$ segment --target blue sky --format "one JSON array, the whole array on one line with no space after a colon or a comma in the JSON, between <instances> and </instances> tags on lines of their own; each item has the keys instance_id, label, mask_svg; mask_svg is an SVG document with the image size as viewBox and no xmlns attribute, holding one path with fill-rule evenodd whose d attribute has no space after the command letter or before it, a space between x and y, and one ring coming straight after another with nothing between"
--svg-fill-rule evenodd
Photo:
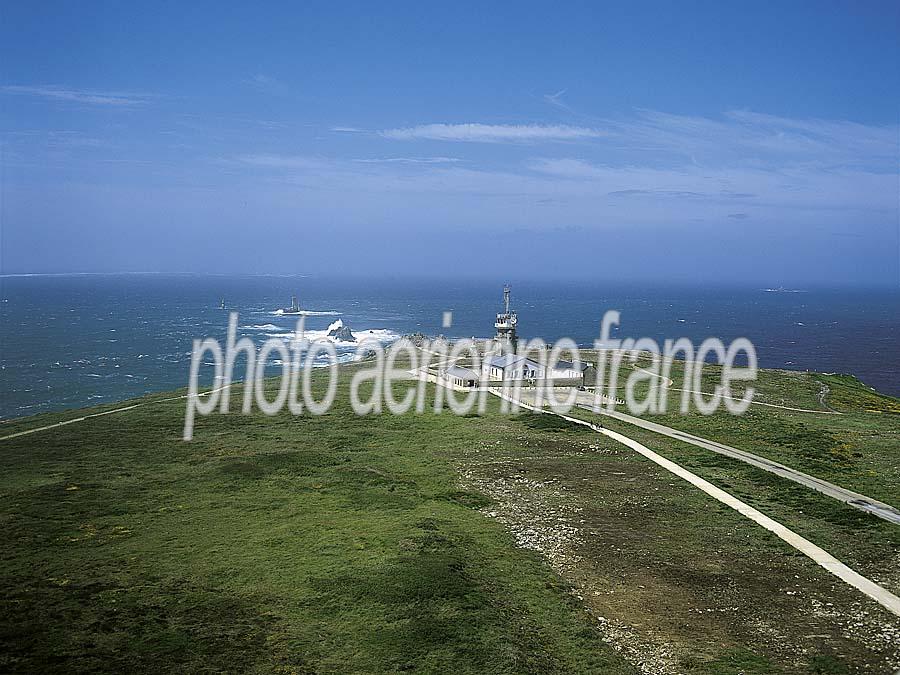
<instances>
[{"instance_id":1,"label":"blue sky","mask_svg":"<svg viewBox=\"0 0 900 675\"><path fill-rule=\"evenodd\" d=\"M899 284L900 268L898 149L900 6L895 2L736 3L544 4L311 3L223 9L218 3L88 3L5 4L0 25L0 198L0 264L4 273L115 271L385 274L595 278L780 284Z\"/></svg>"}]
</instances>

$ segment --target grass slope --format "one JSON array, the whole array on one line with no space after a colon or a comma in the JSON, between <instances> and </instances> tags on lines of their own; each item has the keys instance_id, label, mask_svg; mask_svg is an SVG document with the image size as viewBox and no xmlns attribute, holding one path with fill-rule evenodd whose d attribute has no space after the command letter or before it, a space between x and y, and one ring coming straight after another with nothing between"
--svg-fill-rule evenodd
<instances>
[{"instance_id":1,"label":"grass slope","mask_svg":"<svg viewBox=\"0 0 900 675\"><path fill-rule=\"evenodd\" d=\"M6 671L448 672L635 672L734 673L888 672L897 665L897 622L776 538L611 440L548 416L502 415L494 398L482 418L437 414L356 417L348 407L345 371L336 406L325 417L237 415L201 418L192 443L180 442L184 403L159 394L132 410L0 443L0 521L7 541L0 554L0 670ZM719 456L623 426L621 431L680 461L839 554L873 574L887 573L899 546L891 526ZM740 438L770 439L756 444L792 466L802 460L812 432L840 439L852 429L884 440L865 459L881 476L864 484L890 494L892 415L872 412L868 394L841 380L848 390L830 404L866 408L816 421L766 408L748 417ZM765 395L816 406L821 377L764 372L760 387ZM670 419L701 435L735 440L724 417ZM4 425L4 434L78 416L75 411L24 419Z\"/></svg>"},{"instance_id":2,"label":"grass slope","mask_svg":"<svg viewBox=\"0 0 900 675\"><path fill-rule=\"evenodd\" d=\"M203 419L191 444L180 442L183 402L162 403L4 442L0 454L0 520L6 541L1 556L0 668L5 672L179 670L285 672L632 672L630 667L606 645L563 581L533 553L516 548L505 530L476 511L486 498L459 490L449 457L481 436L477 423L450 415L356 418L342 393L335 409L323 417L236 415Z\"/></svg>"}]
</instances>

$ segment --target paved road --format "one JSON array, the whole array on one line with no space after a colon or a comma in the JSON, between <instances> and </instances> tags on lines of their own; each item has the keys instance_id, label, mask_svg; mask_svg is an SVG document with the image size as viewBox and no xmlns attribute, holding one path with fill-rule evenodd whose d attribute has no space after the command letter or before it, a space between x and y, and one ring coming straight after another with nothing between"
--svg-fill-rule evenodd
<instances>
[{"instance_id":1,"label":"paved road","mask_svg":"<svg viewBox=\"0 0 900 675\"><path fill-rule=\"evenodd\" d=\"M574 423L588 427L627 446L773 533L791 546L846 583L856 588L895 615L900 616L900 598L870 579L860 574L815 544L749 505L672 461L661 456L635 440L587 421L533 407L527 400L528 394L523 392L515 399L502 393L500 388L488 387L490 393L529 409L555 415ZM850 494L870 505L879 504L887 513L900 515L891 507L790 469L778 464L736 449L621 413L614 412L608 414L624 421L691 443L725 454L724 449L735 453L735 457L744 461L752 459L759 462L760 467L769 470L779 467L787 472L787 477L793 480L804 477L813 483L808 486L823 492L826 486L834 493L830 495L843 501ZM410 372L416 378L431 378L424 367ZM864 509L889 520L894 519L874 510ZM593 403L593 395L582 391L579 396L588 396ZM593 406L582 403L578 406L591 410ZM450 386L434 377L437 383L443 386ZM858 508L864 508L859 504L847 501Z\"/></svg>"},{"instance_id":2,"label":"paved road","mask_svg":"<svg viewBox=\"0 0 900 675\"><path fill-rule=\"evenodd\" d=\"M773 533L794 548L803 553L819 565L845 582L853 586L880 604L895 615L900 616L900 598L878 584L858 573L818 546L754 508L674 462L663 457L631 438L583 420L541 409L545 414L553 414L574 423L588 427L613 439L627 446L673 474L685 480L720 502L728 506ZM492 388L490 392L501 398L517 402ZM536 409L519 398L518 404L532 410Z\"/></svg>"},{"instance_id":3,"label":"paved road","mask_svg":"<svg viewBox=\"0 0 900 675\"><path fill-rule=\"evenodd\" d=\"M739 460L805 486L851 506L895 524L900 524L900 510L888 504L855 492L760 456L737 448L617 411L611 411L601 408L601 413L629 424ZM594 394L589 392L579 392L577 399L578 407L593 411L594 407ZM520 401L534 403L534 394L525 389L517 394ZM425 368L419 368L417 377ZM827 411L802 411L806 412L823 412L827 414ZM440 365L447 363L446 358Z\"/></svg>"},{"instance_id":4,"label":"paved road","mask_svg":"<svg viewBox=\"0 0 900 675\"><path fill-rule=\"evenodd\" d=\"M779 463L740 449L617 411L608 411L603 407L600 413L621 421L739 460L793 481L895 524L900 524L900 510L887 504L791 468ZM579 393L578 407L593 411L593 394Z\"/></svg>"}]
</instances>

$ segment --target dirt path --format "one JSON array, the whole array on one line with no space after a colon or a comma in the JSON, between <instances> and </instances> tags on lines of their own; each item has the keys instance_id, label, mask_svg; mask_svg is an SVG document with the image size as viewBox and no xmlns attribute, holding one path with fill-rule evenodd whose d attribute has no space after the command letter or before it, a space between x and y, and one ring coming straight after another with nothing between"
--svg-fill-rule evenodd
<instances>
[{"instance_id":1,"label":"dirt path","mask_svg":"<svg viewBox=\"0 0 900 675\"><path fill-rule=\"evenodd\" d=\"M60 427L88 420L94 418L123 412L145 406L163 402L186 399L189 395L185 394L180 396L161 399L157 399L153 401L138 403L114 409L75 418L48 425L25 430L4 436L0 436L0 441L11 439ZM224 389L227 387L219 387L219 388L200 393L198 396L202 397Z\"/></svg>"},{"instance_id":2,"label":"dirt path","mask_svg":"<svg viewBox=\"0 0 900 675\"><path fill-rule=\"evenodd\" d=\"M781 409L790 411L817 414L841 415L842 413L832 408L825 403L825 396L828 392L827 386L823 384L824 389L819 394L819 398L820 404L827 410L816 410L794 407L751 400L751 404ZM707 397L715 396L713 393L673 387L675 381L671 378L665 377L644 368L640 368L636 364L632 367L638 371L659 379L664 380L663 386L667 389L671 391L685 392L693 394L700 394ZM723 397L733 401L738 401L743 400L737 398L723 395Z\"/></svg>"}]
</instances>

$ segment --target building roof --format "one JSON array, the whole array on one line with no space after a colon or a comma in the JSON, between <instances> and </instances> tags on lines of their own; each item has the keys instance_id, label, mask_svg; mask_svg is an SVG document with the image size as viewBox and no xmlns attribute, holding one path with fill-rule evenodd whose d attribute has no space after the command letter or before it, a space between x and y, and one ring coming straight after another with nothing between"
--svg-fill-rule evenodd
<instances>
[{"instance_id":1,"label":"building roof","mask_svg":"<svg viewBox=\"0 0 900 675\"><path fill-rule=\"evenodd\" d=\"M534 370L542 367L540 363L526 357L513 354L507 354L500 356L495 356L491 358L489 363L491 367L503 369L513 365L526 365Z\"/></svg>"},{"instance_id":2,"label":"building roof","mask_svg":"<svg viewBox=\"0 0 900 675\"><path fill-rule=\"evenodd\" d=\"M444 372L449 376L465 380L480 380L481 377L479 373L471 369L453 365Z\"/></svg>"},{"instance_id":3,"label":"building roof","mask_svg":"<svg viewBox=\"0 0 900 675\"><path fill-rule=\"evenodd\" d=\"M572 361L559 360L554 367L555 370L564 370L575 369L575 365ZM590 364L585 362L581 362L578 369L582 371L589 367Z\"/></svg>"}]
</instances>

